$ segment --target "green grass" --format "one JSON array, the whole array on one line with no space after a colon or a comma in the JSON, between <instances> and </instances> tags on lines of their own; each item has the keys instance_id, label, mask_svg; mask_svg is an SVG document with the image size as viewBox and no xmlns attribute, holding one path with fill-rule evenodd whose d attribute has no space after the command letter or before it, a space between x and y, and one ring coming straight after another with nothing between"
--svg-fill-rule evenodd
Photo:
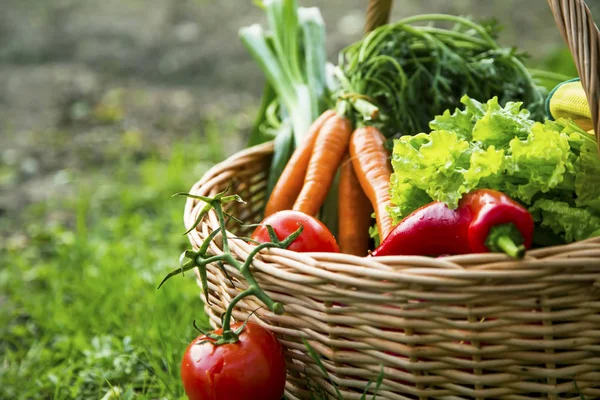
<instances>
[{"instance_id":1,"label":"green grass","mask_svg":"<svg viewBox=\"0 0 600 400\"><path fill-rule=\"evenodd\" d=\"M171 280L158 291L157 286L165 274L177 266L179 254L190 245L183 235L182 215L185 199L169 197L175 192L188 190L212 162L210 154L220 157L221 151L214 146L204 146L196 140L174 146L168 154L160 156L158 152L140 163L127 152L102 170L74 173L75 196L29 207L20 219L19 225L11 224L10 237L0 243L0 356L0 399L172 399L185 398L179 378L179 364L185 347L196 335L191 322L196 319L204 327L208 326L193 274ZM197 157L209 153L203 162Z\"/></svg>"}]
</instances>

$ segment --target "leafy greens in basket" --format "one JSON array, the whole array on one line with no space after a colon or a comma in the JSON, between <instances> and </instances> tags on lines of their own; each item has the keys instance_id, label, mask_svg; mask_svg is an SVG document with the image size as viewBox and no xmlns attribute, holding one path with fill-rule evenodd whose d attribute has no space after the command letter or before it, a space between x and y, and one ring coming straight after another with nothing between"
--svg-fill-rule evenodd
<instances>
[{"instance_id":1,"label":"leafy greens in basket","mask_svg":"<svg viewBox=\"0 0 600 400\"><path fill-rule=\"evenodd\" d=\"M538 85L514 49L500 47L495 41L499 28L495 23L478 24L464 18L440 14L415 16L377 29L341 52L337 68L327 62L325 47L326 33L324 23L317 7L298 7L298 0L263 0L257 2L265 11L267 22L266 27L256 24L240 29L241 40L264 73L267 80L262 100L248 144L253 145L274 139L274 149L265 196L270 196L293 152L307 136L311 124L327 109L333 109L351 121L353 128L374 124L387 138L407 134L415 134L425 130L429 121L444 110L458 106L461 95L466 94L484 101L496 94L502 103L511 100L522 100L540 119L543 115L544 89ZM332 182L318 216L333 233L337 235L338 219L338 175ZM425 22L438 25L418 26ZM455 24L449 28L443 26Z\"/></svg>"},{"instance_id":2,"label":"leafy greens in basket","mask_svg":"<svg viewBox=\"0 0 600 400\"><path fill-rule=\"evenodd\" d=\"M392 207L390 211L395 221L400 220L418 208L432 201L443 201L451 208L456 208L463 194L479 188L496 189L527 206L536 223L536 236L533 241L538 245L582 240L600 234L600 164L595 137L584 131L570 120L562 119L542 123L531 120L529 112L518 102L508 102L503 108L494 97L486 103L481 103L465 95L461 101L466 107L462 110L458 109L452 114L447 111L430 122L431 133L421 133L414 136L404 136L394 141L392 161L394 172L391 178Z\"/></svg>"},{"instance_id":3,"label":"leafy greens in basket","mask_svg":"<svg viewBox=\"0 0 600 400\"><path fill-rule=\"evenodd\" d=\"M544 115L543 107L546 90L537 84L529 70L523 64L524 57L513 48L502 47L496 42L499 26L493 22L476 23L463 17L438 14L414 16L376 29L360 41L343 50L335 73L341 84L337 97L349 99L354 107L356 118L377 126L387 136L415 134L425 131L431 119L445 110L459 105L460 98L465 94L483 102L497 95L501 104L511 101L521 101L531 110L533 119L542 120ZM374 106L378 112L378 118L372 118ZM541 70L534 75L544 75ZM453 26L444 29L444 24Z\"/></svg>"}]
</instances>

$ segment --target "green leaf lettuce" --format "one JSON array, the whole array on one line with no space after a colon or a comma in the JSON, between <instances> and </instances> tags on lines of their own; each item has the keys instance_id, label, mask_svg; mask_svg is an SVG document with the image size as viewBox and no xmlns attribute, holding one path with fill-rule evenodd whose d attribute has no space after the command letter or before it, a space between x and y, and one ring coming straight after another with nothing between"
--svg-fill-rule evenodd
<instances>
[{"instance_id":1,"label":"green leaf lettuce","mask_svg":"<svg viewBox=\"0 0 600 400\"><path fill-rule=\"evenodd\" d=\"M568 120L547 121L542 123L529 120L529 111L521 109L521 103L508 102L503 108L495 97L483 104L464 95L461 101L465 106L463 110L447 111L430 122L431 132L410 136L403 136L394 141L392 160L391 195L393 204L389 211L396 223L418 208L432 201L441 201L455 209L464 193L481 188L497 189L528 207L538 226L551 231L564 241L582 240L600 230L600 162L595 138Z\"/></svg>"}]
</instances>

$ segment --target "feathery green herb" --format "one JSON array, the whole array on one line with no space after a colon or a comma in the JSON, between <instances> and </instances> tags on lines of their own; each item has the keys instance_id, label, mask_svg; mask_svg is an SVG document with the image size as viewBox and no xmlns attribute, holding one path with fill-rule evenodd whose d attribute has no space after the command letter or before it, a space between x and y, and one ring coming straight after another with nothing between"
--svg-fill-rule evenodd
<instances>
[{"instance_id":1,"label":"feathery green herb","mask_svg":"<svg viewBox=\"0 0 600 400\"><path fill-rule=\"evenodd\" d=\"M432 14L412 17L378 28L361 40L343 50L335 73L342 86L336 93L337 99L348 99L354 109L353 113L358 122L376 125L388 137L419 133L427 130L429 121L447 109L459 106L461 97L465 94L474 99L484 102L496 95L502 105L509 101L522 101L535 120L543 120L543 108L546 89L538 85L523 63L524 56L512 48L501 47L496 41L500 28L493 20L479 24L468 19L452 15ZM373 119L373 106L378 107L378 117ZM449 28L440 27L439 23L454 25ZM416 23L428 23L424 27Z\"/></svg>"}]
</instances>

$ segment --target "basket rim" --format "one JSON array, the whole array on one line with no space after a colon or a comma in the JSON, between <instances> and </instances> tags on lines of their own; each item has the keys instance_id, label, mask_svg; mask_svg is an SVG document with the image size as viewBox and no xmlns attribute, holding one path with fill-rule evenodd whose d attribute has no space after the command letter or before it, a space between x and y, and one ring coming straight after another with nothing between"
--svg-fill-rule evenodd
<instances>
[{"instance_id":1,"label":"basket rim","mask_svg":"<svg viewBox=\"0 0 600 400\"><path fill-rule=\"evenodd\" d=\"M600 257L591 250L592 257L585 257L588 253L580 247L592 246L593 250L600 249L600 237L571 243L528 250L523 260L513 260L508 255L500 253L480 253L439 257L435 258L424 256L393 256L377 257L375 262L381 264L422 263L433 260L439 269L458 269L467 270L460 265L477 265L480 261L486 265L509 264L516 266L532 263L546 263L547 259L561 256L571 260L591 259L597 261ZM592 18L584 0L547 0L554 15L558 27L575 59L580 75L583 71L581 61L586 65L591 61L592 67L598 62L599 54L596 52L600 33ZM255 158L268 155L274 151L274 140L243 149L211 167L191 188L190 194L202 194L204 186L218 184L227 179L225 172L245 163L248 158ZM393 0L368 0L367 21L365 28L367 32L379 25L386 24L389 20ZM369 256L358 256L340 253L316 253L301 253L311 263L320 261L353 264L359 264L376 259ZM214 230L218 225L213 225L216 221L214 212L210 211L199 225L187 234L192 245L197 246L196 241L200 225L210 226ZM188 197L184 209L184 225L187 230L191 228L196 218L190 219L196 209L198 201ZM600 79L594 79L593 72L591 82L585 74L585 88L589 100L595 100L600 86ZM258 254L270 256L283 256L291 260L299 253L285 249L266 249ZM585 27L585 33L589 35L588 41L574 43L571 39L572 33L566 26L573 28ZM596 102L590 101L593 117L600 126L595 107ZM600 128L595 131L596 139L600 139ZM573 14L577 16L573 19L564 19ZM227 229L227 235L232 233ZM585 72L590 73L589 67ZM246 246L255 246L245 243Z\"/></svg>"},{"instance_id":2,"label":"basket rim","mask_svg":"<svg viewBox=\"0 0 600 400\"><path fill-rule=\"evenodd\" d=\"M404 265L414 267L418 265L432 271L453 270L470 274L475 273L482 276L494 269L495 266L514 275L516 269L538 268L543 264L549 264L549 268L557 267L549 259L559 255L564 256L556 260L567 261L574 265L579 261L590 260L598 260L599 256L568 256L570 253L582 251L584 255L586 250L600 250L600 237L597 237L562 245L552 246L529 250L523 260L514 260L505 254L497 253L479 253L439 257L415 256L385 256L375 257L323 252L300 253L286 249L265 249L259 253L262 259L268 259L281 257L298 261L299 256L309 264L322 263L331 263L364 266L365 262L373 266L377 265L380 270L382 266ZM247 148L233 154L221 162L214 165L191 187L189 194L208 194L211 188L206 189L206 185L215 179L219 182L226 180L218 178L233 166L246 163L253 159L266 156L272 153L274 148L272 140L264 143ZM198 226L187 235L192 245L197 246L200 241L200 229L212 230L217 228L216 216L212 210L204 218ZM186 229L190 229L199 209L200 201L192 198L188 198L184 208L184 225ZM256 246L254 244L236 242L229 243L231 248L240 257ZM473 267L483 263L487 268L478 269ZM596 279L600 282L600 270ZM227 229L228 235L233 234ZM215 250L212 246L208 251Z\"/></svg>"}]
</instances>

